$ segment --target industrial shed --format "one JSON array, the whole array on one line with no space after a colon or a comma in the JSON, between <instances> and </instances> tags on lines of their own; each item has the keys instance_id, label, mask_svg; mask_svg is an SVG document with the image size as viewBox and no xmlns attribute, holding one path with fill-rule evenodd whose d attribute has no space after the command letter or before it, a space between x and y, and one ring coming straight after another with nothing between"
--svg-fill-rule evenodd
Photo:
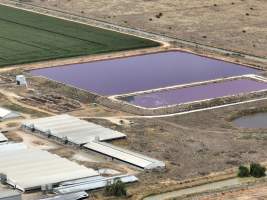
<instances>
[{"instance_id":1,"label":"industrial shed","mask_svg":"<svg viewBox=\"0 0 267 200\"><path fill-rule=\"evenodd\" d=\"M42 150L22 148L21 149L11 150L8 147L7 150L0 151L0 156L1 160L0 165L0 172L6 176L6 182L10 185L23 191L34 189L38 189L42 186L47 185L53 186L65 181L75 180L88 177L96 176L99 174L95 170L91 169L70 161L66 159Z\"/></svg>"},{"instance_id":2,"label":"industrial shed","mask_svg":"<svg viewBox=\"0 0 267 200\"><path fill-rule=\"evenodd\" d=\"M101 141L105 141L122 138L126 137L126 135L122 133L109 129L93 123L88 122L72 116L66 114L60 115L50 117L42 118L24 122L21 127L28 129L32 131L37 131L44 135L51 136L55 137L63 141L67 141L77 145L82 145L87 143L96 139L96 138Z\"/></svg>"},{"instance_id":3,"label":"industrial shed","mask_svg":"<svg viewBox=\"0 0 267 200\"><path fill-rule=\"evenodd\" d=\"M8 144L0 145L0 153L15 151L25 149L27 149L27 146L25 144L21 143L6 143Z\"/></svg>"},{"instance_id":4,"label":"industrial shed","mask_svg":"<svg viewBox=\"0 0 267 200\"><path fill-rule=\"evenodd\" d=\"M1 190L0 193L0 200L19 200L23 199L21 197L21 193L17 192L19 191L11 190Z\"/></svg>"},{"instance_id":5,"label":"industrial shed","mask_svg":"<svg viewBox=\"0 0 267 200\"><path fill-rule=\"evenodd\" d=\"M138 153L133 152L113 145L107 143L95 141L93 141L84 145L84 149L85 148L95 152L97 152L115 159L125 162L144 169L147 170L160 169L164 169L165 167L165 163L161 161L142 155Z\"/></svg>"},{"instance_id":6,"label":"industrial shed","mask_svg":"<svg viewBox=\"0 0 267 200\"><path fill-rule=\"evenodd\" d=\"M8 141L8 138L6 137L5 136L1 131L0 133L0 144L5 143Z\"/></svg>"},{"instance_id":7,"label":"industrial shed","mask_svg":"<svg viewBox=\"0 0 267 200\"><path fill-rule=\"evenodd\" d=\"M74 193L71 193L62 195L58 195L56 196L43 199L39 199L42 200L78 200L83 199L89 196L86 192L78 192Z\"/></svg>"},{"instance_id":8,"label":"industrial shed","mask_svg":"<svg viewBox=\"0 0 267 200\"><path fill-rule=\"evenodd\" d=\"M59 187L55 188L54 189L55 192L59 194L66 194L75 192L84 191L93 190L105 187L106 186L115 182L115 180L119 180L123 182L124 183L132 183L138 181L138 178L133 175L121 175L117 176L107 177L100 176L90 177L88 178L75 181L72 181L61 183Z\"/></svg>"},{"instance_id":9,"label":"industrial shed","mask_svg":"<svg viewBox=\"0 0 267 200\"><path fill-rule=\"evenodd\" d=\"M13 111L0 107L0 121L4 121L5 120L19 117L21 115L17 112Z\"/></svg>"}]
</instances>

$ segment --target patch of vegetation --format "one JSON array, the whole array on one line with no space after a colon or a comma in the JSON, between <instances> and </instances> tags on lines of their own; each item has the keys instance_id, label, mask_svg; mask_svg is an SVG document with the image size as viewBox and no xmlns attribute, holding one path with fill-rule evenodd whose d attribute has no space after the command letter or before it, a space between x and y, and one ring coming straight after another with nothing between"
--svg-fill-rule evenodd
<instances>
[{"instance_id":1,"label":"patch of vegetation","mask_svg":"<svg viewBox=\"0 0 267 200\"><path fill-rule=\"evenodd\" d=\"M118 196L116 197L126 196L127 194L127 190L125 184L119 179L116 180L115 179L113 184L108 184L105 188L105 194L108 196Z\"/></svg>"},{"instance_id":2,"label":"patch of vegetation","mask_svg":"<svg viewBox=\"0 0 267 200\"><path fill-rule=\"evenodd\" d=\"M244 166L240 166L238 172L238 177L249 177L250 176L250 172L248 168L249 167Z\"/></svg>"},{"instance_id":3,"label":"patch of vegetation","mask_svg":"<svg viewBox=\"0 0 267 200\"><path fill-rule=\"evenodd\" d=\"M257 163L251 163L249 168L245 166L240 166L238 172L238 177L247 177L251 176L257 178L264 177L265 175L266 168L263 166Z\"/></svg>"},{"instance_id":4,"label":"patch of vegetation","mask_svg":"<svg viewBox=\"0 0 267 200\"><path fill-rule=\"evenodd\" d=\"M265 167L260 165L261 164L256 163L252 163L250 166L250 175L257 178L264 177L265 175L266 168Z\"/></svg>"},{"instance_id":5,"label":"patch of vegetation","mask_svg":"<svg viewBox=\"0 0 267 200\"><path fill-rule=\"evenodd\" d=\"M248 140L252 139L259 140L267 140L267 133L263 131L264 132L258 131L255 133L242 133L242 137L241 135L240 139Z\"/></svg>"},{"instance_id":6,"label":"patch of vegetation","mask_svg":"<svg viewBox=\"0 0 267 200\"><path fill-rule=\"evenodd\" d=\"M134 49L149 47L159 46L159 43L141 38L116 32L85 25L38 14L0 5L0 44L0 66L25 63L44 60L77 56L110 52Z\"/></svg>"},{"instance_id":7,"label":"patch of vegetation","mask_svg":"<svg viewBox=\"0 0 267 200\"><path fill-rule=\"evenodd\" d=\"M155 15L157 16L154 17L158 18L161 18L163 16L163 12L162 14L161 12Z\"/></svg>"}]
</instances>

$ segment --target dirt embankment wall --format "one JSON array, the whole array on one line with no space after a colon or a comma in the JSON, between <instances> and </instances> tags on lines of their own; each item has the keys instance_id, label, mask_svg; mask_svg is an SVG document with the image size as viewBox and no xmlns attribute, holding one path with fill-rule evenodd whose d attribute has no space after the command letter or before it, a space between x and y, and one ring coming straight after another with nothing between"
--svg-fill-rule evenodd
<instances>
[{"instance_id":1,"label":"dirt embankment wall","mask_svg":"<svg viewBox=\"0 0 267 200\"><path fill-rule=\"evenodd\" d=\"M34 77L30 76L28 77L27 77L29 84L30 82L30 87L36 89L40 91L44 94L49 93L54 93L59 94L68 98L74 99L79 101L83 103L94 103L99 96L96 94L90 93L87 91L67 85L66 84L54 81L41 77Z\"/></svg>"},{"instance_id":2,"label":"dirt embankment wall","mask_svg":"<svg viewBox=\"0 0 267 200\"><path fill-rule=\"evenodd\" d=\"M152 115L150 116L157 115L171 114L175 113L182 112L199 109L227 104L239 102L244 101L251 99L263 97L263 96L267 95L267 91L260 91L256 92L253 92L249 94L246 95L242 94L226 97L212 99L208 100L189 103L171 106L163 107L152 109L148 109L140 107L135 106L125 102L116 100L113 100L107 97L102 97L96 98L96 102L107 107L134 114L141 115Z\"/></svg>"}]
</instances>

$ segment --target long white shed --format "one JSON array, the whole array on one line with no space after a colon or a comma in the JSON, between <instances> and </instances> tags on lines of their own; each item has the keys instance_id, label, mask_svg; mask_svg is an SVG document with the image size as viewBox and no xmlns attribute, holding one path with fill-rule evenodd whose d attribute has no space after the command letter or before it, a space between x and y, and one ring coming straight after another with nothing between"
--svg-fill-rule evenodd
<instances>
[{"instance_id":1,"label":"long white shed","mask_svg":"<svg viewBox=\"0 0 267 200\"><path fill-rule=\"evenodd\" d=\"M23 146L17 146L18 148L16 150L8 148L3 148L0 152L0 156L1 160L0 165L0 173L5 175L7 179L7 183L23 191L41 188L42 185L56 185L62 182L66 181L75 180L88 177L96 176L100 173L94 170L70 161L57 155L42 150L23 148Z\"/></svg>"},{"instance_id":2,"label":"long white shed","mask_svg":"<svg viewBox=\"0 0 267 200\"><path fill-rule=\"evenodd\" d=\"M12 111L8 109L0 107L0 121L3 121L9 119L20 117L20 114L18 112Z\"/></svg>"},{"instance_id":3,"label":"long white shed","mask_svg":"<svg viewBox=\"0 0 267 200\"><path fill-rule=\"evenodd\" d=\"M80 119L66 114L62 114L64 115L60 115L49 117L37 119L27 121L22 124L22 127L28 129L35 131L41 132L42 134L47 135L53 136L62 140L71 142L78 145L82 145L94 140L97 138L101 141L105 141L117 139L126 137L126 135L117 131L92 123Z\"/></svg>"},{"instance_id":4,"label":"long white shed","mask_svg":"<svg viewBox=\"0 0 267 200\"><path fill-rule=\"evenodd\" d=\"M164 169L165 167L165 163L161 161L151 158L141 154L118 147L104 142L93 141L89 143L88 143L83 147L92 151L97 152L115 159L125 162L144 169L146 170L159 169Z\"/></svg>"}]
</instances>

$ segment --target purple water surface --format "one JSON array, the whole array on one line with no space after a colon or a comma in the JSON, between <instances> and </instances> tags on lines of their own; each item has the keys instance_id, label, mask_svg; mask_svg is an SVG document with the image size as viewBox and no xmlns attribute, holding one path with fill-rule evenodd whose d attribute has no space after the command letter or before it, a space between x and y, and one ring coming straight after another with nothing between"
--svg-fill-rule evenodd
<instances>
[{"instance_id":1,"label":"purple water surface","mask_svg":"<svg viewBox=\"0 0 267 200\"><path fill-rule=\"evenodd\" d=\"M170 51L158 53L110 60L70 65L39 69L30 72L34 75L39 75L83 89L103 95L109 95L122 94L158 88L175 85L220 78L246 74L257 73L259 70L240 65L187 53L176 51Z\"/></svg>"},{"instance_id":2,"label":"purple water surface","mask_svg":"<svg viewBox=\"0 0 267 200\"><path fill-rule=\"evenodd\" d=\"M241 79L239 80L234 80L209 84L177 89L172 89L159 92L155 92L122 98L124 100L135 105L136 105L148 108L154 108L164 106L177 104L207 99L220 97L233 95L235 94L246 93L260 90L267 89L267 83L255 81L247 79Z\"/></svg>"}]
</instances>

